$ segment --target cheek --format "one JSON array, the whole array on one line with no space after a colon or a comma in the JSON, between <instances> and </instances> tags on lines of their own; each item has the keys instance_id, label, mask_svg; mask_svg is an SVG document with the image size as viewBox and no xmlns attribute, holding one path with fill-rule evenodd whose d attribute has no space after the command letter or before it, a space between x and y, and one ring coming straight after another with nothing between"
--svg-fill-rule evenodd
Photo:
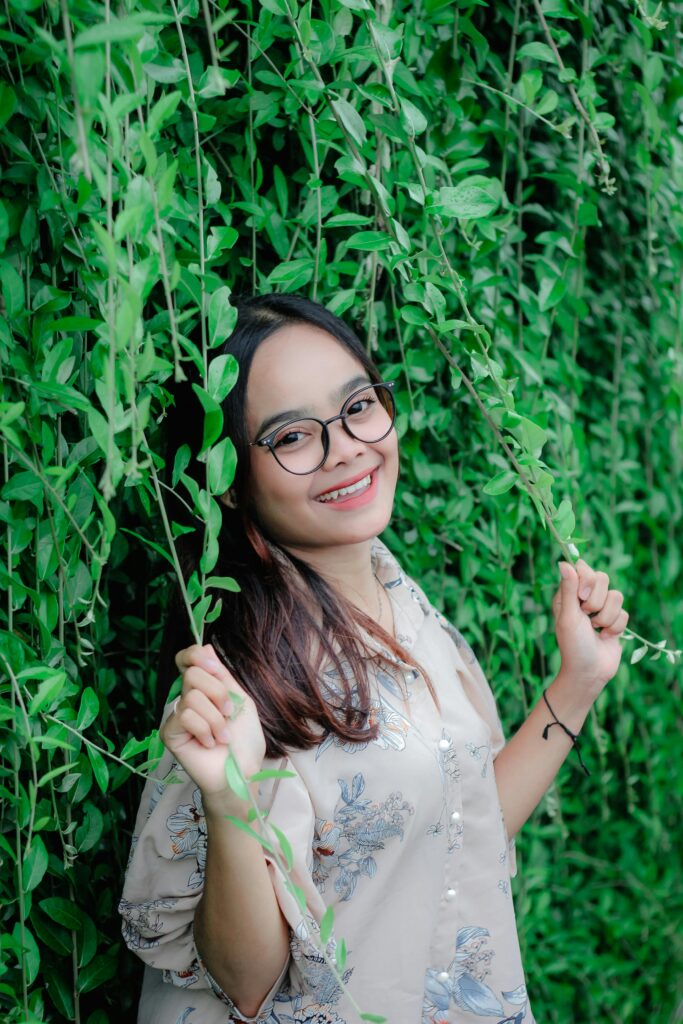
<instances>
[{"instance_id":1,"label":"cheek","mask_svg":"<svg viewBox=\"0 0 683 1024\"><path fill-rule=\"evenodd\" d=\"M250 488L250 502L257 515L265 523L278 521L289 516L296 504L301 502L306 497L306 489L297 477L287 473L278 465L273 457L269 455L269 463L262 462L256 466L252 460Z\"/></svg>"}]
</instances>

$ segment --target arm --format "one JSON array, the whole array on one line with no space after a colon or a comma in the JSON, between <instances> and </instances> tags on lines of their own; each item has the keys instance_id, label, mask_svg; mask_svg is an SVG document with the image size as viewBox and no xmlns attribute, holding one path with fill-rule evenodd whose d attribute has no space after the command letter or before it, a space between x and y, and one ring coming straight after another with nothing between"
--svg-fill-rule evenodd
<instances>
[{"instance_id":1,"label":"arm","mask_svg":"<svg viewBox=\"0 0 683 1024\"><path fill-rule=\"evenodd\" d=\"M215 656L213 648L194 646L177 654L176 662L183 675L182 697L162 727L162 740L200 788L207 832L204 890L195 912L194 934L197 951L211 978L246 1017L255 1016L267 995L281 976L289 960L289 928L281 912L261 844L225 818L230 815L246 821L249 804L239 798L227 785L224 767L229 749L247 778L260 769L265 755L265 741L254 702Z\"/></svg>"},{"instance_id":2,"label":"arm","mask_svg":"<svg viewBox=\"0 0 683 1024\"><path fill-rule=\"evenodd\" d=\"M221 797L205 797L203 801L207 828L207 853L204 892L196 911L194 930L195 940L200 957L211 975L246 1017L255 1016L264 999L281 975L289 959L289 927L281 912L273 887L262 848L258 842L226 820L226 815L236 813Z\"/></svg>"},{"instance_id":3,"label":"arm","mask_svg":"<svg viewBox=\"0 0 683 1024\"><path fill-rule=\"evenodd\" d=\"M557 718L574 734L578 734L595 700L606 684L616 673L621 657L619 638L626 626L628 615L622 608L623 597L620 592L608 589L609 579L605 573L593 572L585 562L578 561L575 569L567 563L559 563L563 579L553 602L557 636L562 656L562 669L547 690L548 700ZM541 698L517 732L497 756L494 765L501 806L508 834L511 839L530 816L551 784L574 744L559 726L549 729L547 741L543 737L544 726L555 720Z\"/></svg>"}]
</instances>

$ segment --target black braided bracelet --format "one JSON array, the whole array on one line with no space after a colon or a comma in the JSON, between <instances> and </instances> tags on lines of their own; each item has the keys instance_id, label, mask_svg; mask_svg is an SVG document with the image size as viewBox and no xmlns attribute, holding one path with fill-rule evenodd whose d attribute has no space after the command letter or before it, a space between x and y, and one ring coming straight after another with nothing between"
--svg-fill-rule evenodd
<instances>
[{"instance_id":1,"label":"black braided bracelet","mask_svg":"<svg viewBox=\"0 0 683 1024\"><path fill-rule=\"evenodd\" d=\"M559 725L566 734L572 741L573 746L576 751L580 765L588 777L590 774L583 761L578 744L578 734L574 734L571 730L558 719L548 701L545 689L543 692L543 698L549 710L553 717L554 721L547 724L543 731L543 738L547 741L549 731L554 725Z\"/></svg>"}]
</instances>

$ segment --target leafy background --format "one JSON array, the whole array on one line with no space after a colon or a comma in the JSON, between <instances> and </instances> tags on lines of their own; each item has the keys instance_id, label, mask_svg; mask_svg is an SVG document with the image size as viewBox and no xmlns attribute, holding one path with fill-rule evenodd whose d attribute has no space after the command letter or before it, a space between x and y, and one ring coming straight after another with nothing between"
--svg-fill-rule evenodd
<instances>
[{"instance_id":1,"label":"leafy background","mask_svg":"<svg viewBox=\"0 0 683 1024\"><path fill-rule=\"evenodd\" d=\"M142 780L157 756L158 652L173 577L176 528L165 513L171 487L191 508L204 538L204 562L184 594L196 636L217 608L207 591L220 524L215 497L235 469L219 408L235 370L217 351L235 321L229 296L278 289L314 296L354 324L388 377L397 379L403 469L394 522L386 538L404 564L474 644L495 690L508 732L514 730L557 666L549 607L560 557L571 545L615 576L643 640L629 640L623 666L586 725L583 747L593 773L586 779L570 760L521 837L516 906L532 1001L543 1022L680 1020L680 662L675 653L682 640L683 164L682 6L613 0L446 0L201 1L8 0L0 14L0 286L3 591L0 644L1 930L0 1008L6 1021L133 1021L140 967L120 943L116 906ZM163 464L173 401L192 382L202 452Z\"/></svg>"}]
</instances>

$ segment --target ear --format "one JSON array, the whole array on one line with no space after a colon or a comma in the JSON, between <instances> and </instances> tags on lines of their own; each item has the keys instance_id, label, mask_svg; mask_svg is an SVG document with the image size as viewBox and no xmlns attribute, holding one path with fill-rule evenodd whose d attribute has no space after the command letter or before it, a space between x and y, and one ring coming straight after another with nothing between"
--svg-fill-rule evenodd
<instances>
[{"instance_id":1,"label":"ear","mask_svg":"<svg viewBox=\"0 0 683 1024\"><path fill-rule=\"evenodd\" d=\"M220 496L219 500L228 508L233 510L237 509L237 503L235 493L233 488L229 488L224 494Z\"/></svg>"}]
</instances>

